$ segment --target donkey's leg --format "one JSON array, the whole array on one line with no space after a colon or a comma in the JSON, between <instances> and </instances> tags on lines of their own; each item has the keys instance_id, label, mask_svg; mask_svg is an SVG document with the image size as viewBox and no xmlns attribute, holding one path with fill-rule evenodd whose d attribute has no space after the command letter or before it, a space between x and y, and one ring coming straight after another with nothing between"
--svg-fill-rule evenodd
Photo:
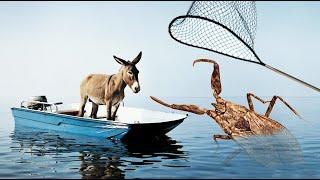
<instances>
[{"instance_id":1,"label":"donkey's leg","mask_svg":"<svg viewBox=\"0 0 320 180\"><path fill-rule=\"evenodd\" d=\"M271 100L267 110L265 114L266 117L270 117L269 116L275 103L277 99L280 99L291 111L301 119L303 118L294 110L296 109L294 109L284 100L279 96L273 96L272 100Z\"/></svg>"},{"instance_id":2,"label":"donkey's leg","mask_svg":"<svg viewBox=\"0 0 320 180\"><path fill-rule=\"evenodd\" d=\"M112 106L111 101L107 100L105 101L106 105L106 111L107 115L106 113L107 117L106 116L107 120L112 120L111 115L111 110Z\"/></svg>"},{"instance_id":3,"label":"donkey's leg","mask_svg":"<svg viewBox=\"0 0 320 180\"><path fill-rule=\"evenodd\" d=\"M97 104L92 101L92 109L90 117L96 119L97 117L98 108L98 104Z\"/></svg>"},{"instance_id":4,"label":"donkey's leg","mask_svg":"<svg viewBox=\"0 0 320 180\"><path fill-rule=\"evenodd\" d=\"M264 104L269 102L271 101L266 101L255 95L251 93L247 93L247 99L249 107L250 110L254 111L254 107L252 101L251 96L255 98Z\"/></svg>"},{"instance_id":5,"label":"donkey's leg","mask_svg":"<svg viewBox=\"0 0 320 180\"><path fill-rule=\"evenodd\" d=\"M78 116L83 117L84 115L84 111L85 107L88 97L87 95L83 95L81 94L80 104Z\"/></svg>"},{"instance_id":6,"label":"donkey's leg","mask_svg":"<svg viewBox=\"0 0 320 180\"><path fill-rule=\"evenodd\" d=\"M195 105L189 105L181 104L183 105L172 104L170 105L152 96L150 96L151 99L164 106L174 109L190 112L201 115L207 113L205 112L209 111L203 108L201 108Z\"/></svg>"},{"instance_id":7,"label":"donkey's leg","mask_svg":"<svg viewBox=\"0 0 320 180\"><path fill-rule=\"evenodd\" d=\"M117 104L113 106L112 105L111 111L112 109L112 115L111 117L114 121L116 117L116 114L120 105L120 103Z\"/></svg>"}]
</instances>

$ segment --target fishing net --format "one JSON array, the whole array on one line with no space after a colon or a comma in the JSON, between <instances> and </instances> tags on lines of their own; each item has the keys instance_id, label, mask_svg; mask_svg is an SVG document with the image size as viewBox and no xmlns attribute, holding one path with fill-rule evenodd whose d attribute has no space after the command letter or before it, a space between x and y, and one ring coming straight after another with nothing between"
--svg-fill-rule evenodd
<instances>
[{"instance_id":1,"label":"fishing net","mask_svg":"<svg viewBox=\"0 0 320 180\"><path fill-rule=\"evenodd\" d=\"M194 1L185 16L179 16L172 20L169 26L169 32L173 39L179 42L187 45L212 51L239 59L249 61L260 62L254 51L254 41L257 22L255 2L251 1L244 1L238 2L234 1Z\"/></svg>"},{"instance_id":2,"label":"fishing net","mask_svg":"<svg viewBox=\"0 0 320 180\"><path fill-rule=\"evenodd\" d=\"M169 23L169 33L172 38L181 43L186 45L211 51L231 57L241 60L261 65L277 73L289 78L315 90L320 92L320 88L314 86L293 76L262 62L255 52L254 49L254 42L257 23L256 8L254 1L194 1L188 11L186 15L176 17Z\"/></svg>"}]
</instances>

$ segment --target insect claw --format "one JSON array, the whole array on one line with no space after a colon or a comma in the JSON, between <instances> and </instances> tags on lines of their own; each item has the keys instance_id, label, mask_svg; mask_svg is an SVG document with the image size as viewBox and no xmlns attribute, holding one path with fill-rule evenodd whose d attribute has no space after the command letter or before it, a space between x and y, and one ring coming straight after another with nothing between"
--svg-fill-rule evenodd
<instances>
[{"instance_id":1,"label":"insect claw","mask_svg":"<svg viewBox=\"0 0 320 180\"><path fill-rule=\"evenodd\" d=\"M204 108L201 108L195 105L189 104L190 105L186 104L180 104L182 105L177 104L169 104L162 101L152 96L150 96L151 99L156 102L164 106L174 109L190 112L201 115L207 113L208 110Z\"/></svg>"},{"instance_id":2,"label":"insect claw","mask_svg":"<svg viewBox=\"0 0 320 180\"><path fill-rule=\"evenodd\" d=\"M158 103L167 107L171 107L172 106L168 104L152 96L150 96L150 98Z\"/></svg>"}]
</instances>

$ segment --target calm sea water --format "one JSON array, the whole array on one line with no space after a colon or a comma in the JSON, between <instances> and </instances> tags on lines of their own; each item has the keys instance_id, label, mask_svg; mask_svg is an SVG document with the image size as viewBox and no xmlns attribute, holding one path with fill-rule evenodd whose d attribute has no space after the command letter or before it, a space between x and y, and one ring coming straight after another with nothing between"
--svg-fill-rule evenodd
<instances>
[{"instance_id":1,"label":"calm sea water","mask_svg":"<svg viewBox=\"0 0 320 180\"><path fill-rule=\"evenodd\" d=\"M219 141L215 143L212 139L212 134L224 134L218 125L207 116L200 116L189 113L189 117L175 129L170 132L164 137L151 140L128 143L118 141L104 140L64 133L49 133L43 130L16 127L9 107L20 104L11 100L1 102L0 108L0 178L320 178L320 118L320 97L297 97L293 98L288 97L284 98L303 116L304 120L297 118L286 106L278 101L270 115L288 129L281 137L275 137L271 142L268 138L249 141L251 143L235 141ZM125 102L126 106L144 107L150 109L171 112L172 110L159 106L148 99L148 98L129 99ZM195 104L209 109L212 98L161 98L169 102ZM229 97L231 101L246 105L245 97ZM262 113L266 110L265 106L255 101L256 111Z\"/></svg>"}]
</instances>

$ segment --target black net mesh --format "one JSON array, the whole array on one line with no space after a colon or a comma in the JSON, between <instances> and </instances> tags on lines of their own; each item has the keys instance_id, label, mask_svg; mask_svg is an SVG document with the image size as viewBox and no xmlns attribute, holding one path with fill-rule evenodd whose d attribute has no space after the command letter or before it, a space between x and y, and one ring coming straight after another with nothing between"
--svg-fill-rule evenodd
<instances>
[{"instance_id":1,"label":"black net mesh","mask_svg":"<svg viewBox=\"0 0 320 180\"><path fill-rule=\"evenodd\" d=\"M257 22L256 17L256 11L255 2L251 1L243 1L239 2L233 1L194 1L191 6L187 14L188 15L176 17L169 25L169 34L177 41L187 45L204 49L216 52L239 59L258 63L261 62L256 55L254 51L254 41Z\"/></svg>"}]
</instances>

